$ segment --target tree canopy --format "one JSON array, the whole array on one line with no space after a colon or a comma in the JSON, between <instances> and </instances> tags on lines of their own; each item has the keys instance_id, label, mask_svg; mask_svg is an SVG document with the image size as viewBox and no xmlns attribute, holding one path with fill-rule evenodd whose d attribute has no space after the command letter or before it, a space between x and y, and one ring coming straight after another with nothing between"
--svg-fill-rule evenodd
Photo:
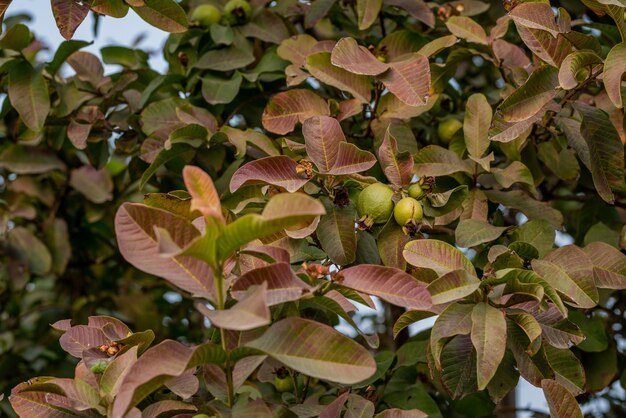
<instances>
[{"instance_id":1,"label":"tree canopy","mask_svg":"<svg viewBox=\"0 0 626 418\"><path fill-rule=\"evenodd\" d=\"M484 417L513 412L497 405L524 379L543 390L553 418L583 417L580 406L604 397L603 417L621 417L626 411L616 387L626 383L622 314L626 308L626 194L624 148L626 141L622 77L626 71L625 0L541 1L299 0L50 0L55 21L65 41L45 60L45 44L24 15L11 15L11 0L0 2L4 25L0 46L0 300L0 375L1 411L22 417L351 417ZM170 33L161 51L168 67L163 74L149 67L147 50L111 45L97 55L83 50L89 43L72 37L76 29L91 12L98 28L133 11L151 25ZM426 318L435 318L431 329L408 332Z\"/></svg>"}]
</instances>

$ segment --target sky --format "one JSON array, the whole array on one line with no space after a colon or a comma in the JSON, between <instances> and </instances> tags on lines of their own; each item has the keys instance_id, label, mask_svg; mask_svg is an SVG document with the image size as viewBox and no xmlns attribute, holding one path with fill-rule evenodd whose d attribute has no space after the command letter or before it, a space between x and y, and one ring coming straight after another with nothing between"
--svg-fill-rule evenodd
<instances>
[{"instance_id":1,"label":"sky","mask_svg":"<svg viewBox=\"0 0 626 418\"><path fill-rule=\"evenodd\" d=\"M160 51L167 37L166 33L149 25L142 20L133 12L129 11L128 15L122 19L116 19L108 17L101 18L98 36L94 38L93 31L93 18L91 14L76 31L73 39L90 41L94 42L83 50L99 55L100 48L110 45L132 46L139 37L144 37L138 45L143 49L156 52L150 56L151 67L163 73L166 69L166 62L162 59ZM49 48L51 56L59 45L64 40L59 33L54 21L50 5L46 0L20 0L14 1L8 10L7 15L22 13L30 14L34 19L27 24ZM549 411L542 390L531 385L522 379L517 389L519 407L528 407L536 410ZM421 321L411 331L416 332L432 325L432 321ZM531 415L530 414L518 414L518 418L525 418Z\"/></svg>"}]
</instances>

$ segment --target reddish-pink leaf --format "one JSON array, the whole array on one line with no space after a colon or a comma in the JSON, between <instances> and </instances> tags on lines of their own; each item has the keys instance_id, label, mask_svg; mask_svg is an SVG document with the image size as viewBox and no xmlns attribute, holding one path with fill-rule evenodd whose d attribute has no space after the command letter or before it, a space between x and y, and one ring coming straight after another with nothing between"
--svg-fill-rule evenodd
<instances>
[{"instance_id":1,"label":"reddish-pink leaf","mask_svg":"<svg viewBox=\"0 0 626 418\"><path fill-rule=\"evenodd\" d=\"M89 5L85 2L77 0L52 0L51 2L53 14L61 34L67 40L71 39L78 26L83 22L89 11Z\"/></svg>"},{"instance_id":2,"label":"reddish-pink leaf","mask_svg":"<svg viewBox=\"0 0 626 418\"><path fill-rule=\"evenodd\" d=\"M264 282L249 289L237 303L229 309L217 310L212 310L201 304L197 304L195 307L217 327L230 330L241 331L248 331L269 324L271 321L269 309L267 301L267 283Z\"/></svg>"},{"instance_id":3,"label":"reddish-pink leaf","mask_svg":"<svg viewBox=\"0 0 626 418\"><path fill-rule=\"evenodd\" d=\"M316 165L319 171L323 173L327 173L332 169L336 162L339 150L339 144L346 141L344 134L338 121L332 117L326 116L315 116L304 121L302 128L302 132L305 139L305 144L307 155Z\"/></svg>"},{"instance_id":4,"label":"reddish-pink leaf","mask_svg":"<svg viewBox=\"0 0 626 418\"><path fill-rule=\"evenodd\" d=\"M130 368L120 386L117 396L114 401L111 416L115 418L122 418L133 407L151 393L173 378L181 375L191 368L208 363L222 364L225 360L225 352L218 346L208 343L193 347L188 347L176 341L166 340L161 343L147 350Z\"/></svg>"},{"instance_id":5,"label":"reddish-pink leaf","mask_svg":"<svg viewBox=\"0 0 626 418\"><path fill-rule=\"evenodd\" d=\"M273 96L269 101L264 111L262 118L262 122L265 129L274 133L283 135L292 131L298 122L302 123L310 117L318 115L329 115L330 111L329 107L325 100L313 92L308 90L297 89L279 93Z\"/></svg>"},{"instance_id":6,"label":"reddish-pink leaf","mask_svg":"<svg viewBox=\"0 0 626 418\"><path fill-rule=\"evenodd\" d=\"M427 25L433 29L435 25L435 17L433 12L430 6L425 1L421 0L386 0L385 3L386 5L395 6L403 9L407 11L411 16Z\"/></svg>"},{"instance_id":7,"label":"reddish-pink leaf","mask_svg":"<svg viewBox=\"0 0 626 418\"><path fill-rule=\"evenodd\" d=\"M554 380L545 379L540 382L550 410L551 416L555 418L584 418L576 399L570 392Z\"/></svg>"},{"instance_id":8,"label":"reddish-pink leaf","mask_svg":"<svg viewBox=\"0 0 626 418\"><path fill-rule=\"evenodd\" d=\"M331 63L336 66L340 67L354 74L369 75L373 76L378 75L386 71L390 66L380 61L366 48L357 44L357 41L353 38L343 38L338 41L333 50L331 56Z\"/></svg>"},{"instance_id":9,"label":"reddish-pink leaf","mask_svg":"<svg viewBox=\"0 0 626 418\"><path fill-rule=\"evenodd\" d=\"M345 384L354 384L370 377L376 371L376 364L368 351L363 347L351 339L346 337L331 327L318 322L294 317L289 317L273 324L262 336L246 344L247 346L261 350L272 357L290 367L306 375Z\"/></svg>"},{"instance_id":10,"label":"reddish-pink leaf","mask_svg":"<svg viewBox=\"0 0 626 418\"><path fill-rule=\"evenodd\" d=\"M234 297L238 299L244 295L246 290L253 286L261 285L263 283L267 283L267 304L271 306L290 301L298 300L302 295L311 291L311 287L305 283L296 276L288 262L280 262L251 270L239 277L232 286L232 292Z\"/></svg>"},{"instance_id":11,"label":"reddish-pink leaf","mask_svg":"<svg viewBox=\"0 0 626 418\"><path fill-rule=\"evenodd\" d=\"M206 172L199 168L194 166L186 166L183 170L183 178L187 189L192 198L191 203L190 211L198 210L205 216L213 217L223 222L224 220L221 210L220 198L212 180Z\"/></svg>"},{"instance_id":12,"label":"reddish-pink leaf","mask_svg":"<svg viewBox=\"0 0 626 418\"><path fill-rule=\"evenodd\" d=\"M283 188L291 193L295 192L305 185L309 180L305 177L301 177L296 171L298 164L288 156L277 156L275 157L267 157L252 161L239 168L231 178L230 187L231 192L234 192L243 186L254 184L269 184Z\"/></svg>"},{"instance_id":13,"label":"reddish-pink leaf","mask_svg":"<svg viewBox=\"0 0 626 418\"><path fill-rule=\"evenodd\" d=\"M446 25L449 31L458 38L464 39L468 42L486 45L488 44L488 39L484 28L472 19L466 16L452 16L446 21Z\"/></svg>"},{"instance_id":14,"label":"reddish-pink leaf","mask_svg":"<svg viewBox=\"0 0 626 418\"><path fill-rule=\"evenodd\" d=\"M213 300L214 287L212 273L207 263L198 259L187 256L178 256L166 257L160 253L158 240L155 231L155 227L165 229L179 248L185 248L200 235L199 231L185 219L160 209L154 208L139 204L126 203L118 210L115 221L115 226L119 249L125 259L137 268L151 274L164 278L183 290L197 297Z\"/></svg>"},{"instance_id":15,"label":"reddish-pink leaf","mask_svg":"<svg viewBox=\"0 0 626 418\"><path fill-rule=\"evenodd\" d=\"M158 418L162 414L166 414L170 417L170 414L176 414L193 413L198 409L192 404L175 400L164 400L162 401L158 401L152 404L145 408L142 412L142 418Z\"/></svg>"},{"instance_id":16,"label":"reddish-pink leaf","mask_svg":"<svg viewBox=\"0 0 626 418\"><path fill-rule=\"evenodd\" d=\"M523 49L516 45L501 39L496 39L492 44L492 48L495 56L500 61L501 65L508 67L520 67L525 68L529 67L531 62Z\"/></svg>"},{"instance_id":17,"label":"reddish-pink leaf","mask_svg":"<svg viewBox=\"0 0 626 418\"><path fill-rule=\"evenodd\" d=\"M331 63L331 53L323 52L311 54L307 57L306 68L310 74L316 78L321 82L349 93L355 98L360 100L364 103L369 103L371 98L371 92L372 86L371 79L367 76L351 73Z\"/></svg>"},{"instance_id":18,"label":"reddish-pink leaf","mask_svg":"<svg viewBox=\"0 0 626 418\"><path fill-rule=\"evenodd\" d=\"M194 395L198 391L199 387L199 381L195 374L195 370L193 368L186 371L182 374L173 378L164 384L172 392L178 396L183 399L187 399Z\"/></svg>"},{"instance_id":19,"label":"reddish-pink leaf","mask_svg":"<svg viewBox=\"0 0 626 418\"><path fill-rule=\"evenodd\" d=\"M31 385L25 382L18 385L11 390L11 395L9 399L12 407L17 414L22 417L37 418L75 418L76 414L72 411L70 402L66 397L51 393L27 390L25 389L31 389Z\"/></svg>"},{"instance_id":20,"label":"reddish-pink leaf","mask_svg":"<svg viewBox=\"0 0 626 418\"><path fill-rule=\"evenodd\" d=\"M319 414L319 418L340 418L342 410L350 393L346 391L335 399L334 401L327 405L325 409Z\"/></svg>"},{"instance_id":21,"label":"reddish-pink leaf","mask_svg":"<svg viewBox=\"0 0 626 418\"><path fill-rule=\"evenodd\" d=\"M349 99L343 101L339 103L339 114L335 117L340 122L362 112L363 108L363 104L357 99Z\"/></svg>"},{"instance_id":22,"label":"reddish-pink leaf","mask_svg":"<svg viewBox=\"0 0 626 418\"><path fill-rule=\"evenodd\" d=\"M556 38L546 31L537 29L528 28L520 24L516 23L517 30L521 38L528 48L541 59L552 66L559 67L567 55L571 52L572 44L562 35L558 35Z\"/></svg>"},{"instance_id":23,"label":"reddish-pink leaf","mask_svg":"<svg viewBox=\"0 0 626 418\"><path fill-rule=\"evenodd\" d=\"M84 325L80 325L72 327L61 336L59 342L62 348L69 354L78 358L82 358L83 351L101 346L101 345L110 343L112 341L107 338L102 330L97 328L91 327Z\"/></svg>"},{"instance_id":24,"label":"reddish-pink leaf","mask_svg":"<svg viewBox=\"0 0 626 418\"><path fill-rule=\"evenodd\" d=\"M430 68L427 58L419 54L415 54L410 58L390 63L390 69L380 77L385 86L400 100L410 106L418 106L423 105L427 102L430 89Z\"/></svg>"},{"instance_id":25,"label":"reddish-pink leaf","mask_svg":"<svg viewBox=\"0 0 626 418\"><path fill-rule=\"evenodd\" d=\"M315 38L307 34L300 34L286 39L281 42L276 51L281 58L290 62L299 68L305 66L306 58L310 51L318 42Z\"/></svg>"},{"instance_id":26,"label":"reddish-pink leaf","mask_svg":"<svg viewBox=\"0 0 626 418\"><path fill-rule=\"evenodd\" d=\"M375 416L378 418L427 418L429 415L424 412L415 409L409 410L405 410L394 408L388 409Z\"/></svg>"},{"instance_id":27,"label":"reddish-pink leaf","mask_svg":"<svg viewBox=\"0 0 626 418\"><path fill-rule=\"evenodd\" d=\"M367 151L362 150L352 143L342 142L339 145L338 155L334 166L329 172L330 174L339 175L344 175L358 173L367 170L375 165L376 159L374 155Z\"/></svg>"},{"instance_id":28,"label":"reddish-pink leaf","mask_svg":"<svg viewBox=\"0 0 626 418\"><path fill-rule=\"evenodd\" d=\"M385 174L391 183L399 187L405 186L409 184L413 175L413 167L414 163L412 155L407 151L399 153L396 139L393 135L388 127L385 133L383 141L378 150L378 158Z\"/></svg>"},{"instance_id":29,"label":"reddish-pink leaf","mask_svg":"<svg viewBox=\"0 0 626 418\"><path fill-rule=\"evenodd\" d=\"M522 3L513 8L509 13L514 22L527 28L543 30L549 33L554 37L558 36L559 32L559 29L556 23L554 13L550 4L548 3L531 2L527 3Z\"/></svg>"},{"instance_id":30,"label":"reddish-pink leaf","mask_svg":"<svg viewBox=\"0 0 626 418\"><path fill-rule=\"evenodd\" d=\"M290 263L290 256L287 250L275 246L249 245L240 251L239 260L241 274L244 274L251 270L271 265L275 262L278 263Z\"/></svg>"},{"instance_id":31,"label":"reddish-pink leaf","mask_svg":"<svg viewBox=\"0 0 626 418\"><path fill-rule=\"evenodd\" d=\"M346 287L372 295L377 296L393 304L410 309L423 310L432 307L432 300L425 283L419 281L410 275L401 270L391 267L361 264L341 271L343 278L342 285Z\"/></svg>"}]
</instances>

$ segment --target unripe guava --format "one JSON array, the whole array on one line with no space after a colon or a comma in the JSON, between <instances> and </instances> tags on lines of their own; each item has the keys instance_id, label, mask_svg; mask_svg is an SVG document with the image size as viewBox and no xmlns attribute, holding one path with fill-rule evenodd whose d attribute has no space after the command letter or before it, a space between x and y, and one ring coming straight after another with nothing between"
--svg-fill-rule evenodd
<instances>
[{"instance_id":1,"label":"unripe guava","mask_svg":"<svg viewBox=\"0 0 626 418\"><path fill-rule=\"evenodd\" d=\"M410 220L415 222L421 220L423 216L423 210L421 204L415 199L411 197L405 197L399 201L396 205L394 209L394 218L400 226L405 226Z\"/></svg>"},{"instance_id":2,"label":"unripe guava","mask_svg":"<svg viewBox=\"0 0 626 418\"><path fill-rule=\"evenodd\" d=\"M411 198L417 199L421 199L424 195L425 194L422 188L419 183L415 183L411 185L410 185L408 189L408 193Z\"/></svg>"},{"instance_id":3,"label":"unripe guava","mask_svg":"<svg viewBox=\"0 0 626 418\"><path fill-rule=\"evenodd\" d=\"M106 369L109 363L109 362L105 360L101 360L92 364L91 368L90 366L90 371L95 374L103 374Z\"/></svg>"},{"instance_id":4,"label":"unripe guava","mask_svg":"<svg viewBox=\"0 0 626 418\"><path fill-rule=\"evenodd\" d=\"M463 125L458 119L450 118L443 121L438 125L437 132L440 139L445 143L449 143L457 131L461 129Z\"/></svg>"},{"instance_id":5,"label":"unripe guava","mask_svg":"<svg viewBox=\"0 0 626 418\"><path fill-rule=\"evenodd\" d=\"M224 7L224 16L227 22L232 25L241 24L246 23L250 18L252 14L252 9L248 1L244 0L230 0Z\"/></svg>"},{"instance_id":6,"label":"unripe guava","mask_svg":"<svg viewBox=\"0 0 626 418\"><path fill-rule=\"evenodd\" d=\"M387 221L391 215L394 205L392 200L393 190L388 186L382 183L375 183L366 187L359 195L357 202L357 212L360 217L367 217L365 223L370 225L379 223L383 223Z\"/></svg>"},{"instance_id":7,"label":"unripe guava","mask_svg":"<svg viewBox=\"0 0 626 418\"><path fill-rule=\"evenodd\" d=\"M293 391L294 387L293 381L291 377L289 376L281 378L281 377L276 376L274 380L274 385L277 391L281 393L285 392L289 392Z\"/></svg>"},{"instance_id":8,"label":"unripe guava","mask_svg":"<svg viewBox=\"0 0 626 418\"><path fill-rule=\"evenodd\" d=\"M216 7L212 5L206 4L202 4L195 8L190 18L192 22L194 22L200 25L205 27L209 27L214 24L219 22L221 19L221 14L220 10Z\"/></svg>"}]
</instances>

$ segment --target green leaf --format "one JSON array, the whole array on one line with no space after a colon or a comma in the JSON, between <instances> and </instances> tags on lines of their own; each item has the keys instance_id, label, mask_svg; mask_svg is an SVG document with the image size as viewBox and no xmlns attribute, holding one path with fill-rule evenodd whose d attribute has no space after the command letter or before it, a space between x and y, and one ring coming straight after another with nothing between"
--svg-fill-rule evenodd
<instances>
[{"instance_id":1,"label":"green leaf","mask_svg":"<svg viewBox=\"0 0 626 418\"><path fill-rule=\"evenodd\" d=\"M455 270L462 269L472 275L477 276L474 267L467 257L459 250L446 242L432 239L413 240L405 245L403 255L408 263L416 267L428 268L433 270L440 276Z\"/></svg>"},{"instance_id":2,"label":"green leaf","mask_svg":"<svg viewBox=\"0 0 626 418\"><path fill-rule=\"evenodd\" d=\"M410 325L424 319L431 317L435 315L435 313L426 311L409 310L401 315L396 321L393 328L394 338L404 329Z\"/></svg>"},{"instance_id":3,"label":"green leaf","mask_svg":"<svg viewBox=\"0 0 626 418\"><path fill-rule=\"evenodd\" d=\"M441 361L440 357L447 338L457 335L465 335L470 334L472 326L472 312L475 305L469 304L453 303L443 310L435 322L432 329L430 339L430 346L434 361L437 368L441 370Z\"/></svg>"},{"instance_id":4,"label":"green leaf","mask_svg":"<svg viewBox=\"0 0 626 418\"><path fill-rule=\"evenodd\" d=\"M471 340L477 354L477 382L479 391L485 389L495 374L504 356L506 345L501 343L506 337L507 327L504 312L486 303L482 302L474 306L471 316L472 321Z\"/></svg>"},{"instance_id":5,"label":"green leaf","mask_svg":"<svg viewBox=\"0 0 626 418\"><path fill-rule=\"evenodd\" d=\"M326 211L326 215L321 216L316 232L323 250L325 251L332 262L339 265L347 265L354 262L356 254L356 231L354 225L354 221L356 218L356 212L353 202L346 206L341 207L334 204L327 198L324 197L320 199L324 205Z\"/></svg>"},{"instance_id":6,"label":"green leaf","mask_svg":"<svg viewBox=\"0 0 626 418\"><path fill-rule=\"evenodd\" d=\"M5 49L16 51L20 51L27 47L31 42L31 34L27 26L18 23L8 29L0 39L0 48Z\"/></svg>"},{"instance_id":7,"label":"green leaf","mask_svg":"<svg viewBox=\"0 0 626 418\"><path fill-rule=\"evenodd\" d=\"M573 300L573 305L580 308L587 309L595 307L599 300L598 292L595 285L593 275L593 265L591 260L583 250L575 246L569 245L557 249L551 252L543 260L532 260L532 268L536 272L554 288L567 298Z\"/></svg>"},{"instance_id":8,"label":"green leaf","mask_svg":"<svg viewBox=\"0 0 626 418\"><path fill-rule=\"evenodd\" d=\"M537 285L543 287L545 294L554 304L562 316L566 318L568 312L561 299L553 287L538 275L532 271L515 268L510 269L501 270L496 273L496 281L499 283L506 283L504 293L515 293L516 289L530 288Z\"/></svg>"},{"instance_id":9,"label":"green leaf","mask_svg":"<svg viewBox=\"0 0 626 418\"><path fill-rule=\"evenodd\" d=\"M586 384L585 389L591 392L600 391L607 387L611 386L617 376L618 370L618 354L615 347L611 346L610 348L600 353L584 353L582 362L585 368L585 372Z\"/></svg>"},{"instance_id":10,"label":"green leaf","mask_svg":"<svg viewBox=\"0 0 626 418\"><path fill-rule=\"evenodd\" d=\"M620 43L612 48L606 57L603 75L603 81L607 94L615 106L619 108L623 108L623 103L621 83L624 73L626 73L626 43Z\"/></svg>"},{"instance_id":11,"label":"green leaf","mask_svg":"<svg viewBox=\"0 0 626 418\"><path fill-rule=\"evenodd\" d=\"M472 219L467 219L459 222L455 232L456 241L459 246L467 248L472 247L495 240L507 230L507 227L496 227L484 221Z\"/></svg>"},{"instance_id":12,"label":"green leaf","mask_svg":"<svg viewBox=\"0 0 626 418\"><path fill-rule=\"evenodd\" d=\"M544 256L553 249L556 235L554 227L544 220L536 219L538 220L532 220L516 228L511 236L512 241L518 241L527 243L531 245L537 250L540 257Z\"/></svg>"},{"instance_id":13,"label":"green leaf","mask_svg":"<svg viewBox=\"0 0 626 418\"><path fill-rule=\"evenodd\" d=\"M582 365L574 353L568 349L561 349L555 348L549 345L544 345L544 349L547 361L554 372L555 380L575 396L583 393L585 384L585 374Z\"/></svg>"},{"instance_id":14,"label":"green leaf","mask_svg":"<svg viewBox=\"0 0 626 418\"><path fill-rule=\"evenodd\" d=\"M382 0L357 0L356 4L356 8L358 23L359 30L364 30L369 28L376 20L381 9L382 5Z\"/></svg>"},{"instance_id":15,"label":"green leaf","mask_svg":"<svg viewBox=\"0 0 626 418\"><path fill-rule=\"evenodd\" d=\"M97 13L102 14L116 18L121 18L126 16L128 12L129 8L128 4L123 1L125 0L93 0L91 6L91 10Z\"/></svg>"},{"instance_id":16,"label":"green leaf","mask_svg":"<svg viewBox=\"0 0 626 418\"><path fill-rule=\"evenodd\" d=\"M217 104L223 104L232 102L238 94L243 79L240 73L236 72L230 80L225 80L221 78L208 75L202 78L202 95L207 102L214 105Z\"/></svg>"},{"instance_id":17,"label":"green leaf","mask_svg":"<svg viewBox=\"0 0 626 418\"><path fill-rule=\"evenodd\" d=\"M195 65L196 68L225 72L238 69L245 67L254 62L255 58L248 41L244 40L235 40L232 45L221 49L214 49L207 52L199 58Z\"/></svg>"},{"instance_id":18,"label":"green leaf","mask_svg":"<svg viewBox=\"0 0 626 418\"><path fill-rule=\"evenodd\" d=\"M480 287L480 280L476 277L468 273L464 270L455 270L443 275L429 284L427 288L431 295L433 304L438 305L456 301L470 295Z\"/></svg>"},{"instance_id":19,"label":"green leaf","mask_svg":"<svg viewBox=\"0 0 626 418\"><path fill-rule=\"evenodd\" d=\"M433 145L429 145L420 149L414 157L415 165L415 173L419 176L443 176L453 174L459 172L464 172L471 175L473 172L469 164L462 160L453 152L439 146Z\"/></svg>"},{"instance_id":20,"label":"green leaf","mask_svg":"<svg viewBox=\"0 0 626 418\"><path fill-rule=\"evenodd\" d=\"M499 203L506 207L512 208L520 211L530 219L542 219L546 221L556 228L560 227L563 222L563 216L561 212L551 207L548 203L535 200L531 196L520 190L503 191L487 190L485 193L489 199L494 202Z\"/></svg>"},{"instance_id":21,"label":"green leaf","mask_svg":"<svg viewBox=\"0 0 626 418\"><path fill-rule=\"evenodd\" d=\"M559 84L563 89L570 90L576 87L590 75L593 67L597 64L602 64L602 59L592 51L575 51L568 55L563 62L559 70ZM606 70L604 76L605 88L606 86Z\"/></svg>"},{"instance_id":22,"label":"green leaf","mask_svg":"<svg viewBox=\"0 0 626 418\"><path fill-rule=\"evenodd\" d=\"M170 149L161 151L143 174L140 181L139 188L143 189L147 183L160 167L169 162L180 157L183 158L189 156L193 153L193 149L189 145L182 143L174 144Z\"/></svg>"},{"instance_id":23,"label":"green leaf","mask_svg":"<svg viewBox=\"0 0 626 418\"><path fill-rule=\"evenodd\" d=\"M617 132L606 113L599 109L592 107L581 102L577 102L572 105L582 115L581 134L586 140L590 155L592 176L596 189L604 201L612 204L615 200L613 192L626 192L626 186L624 179L624 148Z\"/></svg>"},{"instance_id":24,"label":"green leaf","mask_svg":"<svg viewBox=\"0 0 626 418\"><path fill-rule=\"evenodd\" d=\"M522 183L534 187L534 179L528 167L519 161L513 161L505 168L492 168L491 172L498 183L504 188L508 188L517 183Z\"/></svg>"},{"instance_id":25,"label":"green leaf","mask_svg":"<svg viewBox=\"0 0 626 418\"><path fill-rule=\"evenodd\" d=\"M518 122L523 121L533 116L537 113L556 96L557 88L559 84L558 75L558 69L551 66L546 65L538 68L533 72L525 83L517 89L506 99L502 102L498 110L506 122Z\"/></svg>"},{"instance_id":26,"label":"green leaf","mask_svg":"<svg viewBox=\"0 0 626 418\"><path fill-rule=\"evenodd\" d=\"M8 243L17 258L25 263L31 273L37 275L43 275L49 272L52 266L52 257L47 247L37 237L24 227L19 226L10 230L8 234Z\"/></svg>"},{"instance_id":27,"label":"green leaf","mask_svg":"<svg viewBox=\"0 0 626 418\"><path fill-rule=\"evenodd\" d=\"M144 21L164 31L173 33L186 32L188 24L187 15L180 5L175 0L142 0L143 5L138 7L134 6L132 8Z\"/></svg>"},{"instance_id":28,"label":"green leaf","mask_svg":"<svg viewBox=\"0 0 626 418\"><path fill-rule=\"evenodd\" d=\"M33 131L38 132L42 130L46 119L50 109L50 98L48 92L48 86L40 71L35 70L26 60L16 62L10 69L8 79L8 95L12 105L18 113L26 126Z\"/></svg>"},{"instance_id":29,"label":"green leaf","mask_svg":"<svg viewBox=\"0 0 626 418\"><path fill-rule=\"evenodd\" d=\"M9 144L0 154L0 167L4 168L17 174L40 174L49 172L55 170L65 170L66 166L49 148L25 146L16 144Z\"/></svg>"},{"instance_id":30,"label":"green leaf","mask_svg":"<svg viewBox=\"0 0 626 418\"><path fill-rule=\"evenodd\" d=\"M442 369L441 376L441 380L448 394L454 399L460 399L477 391L476 358L470 337L466 335L457 335L446 344L441 354L441 363Z\"/></svg>"},{"instance_id":31,"label":"green leaf","mask_svg":"<svg viewBox=\"0 0 626 418\"><path fill-rule=\"evenodd\" d=\"M274 324L260 337L246 344L246 346L258 349L283 363L287 366L309 376L345 384L354 384L370 377L376 370L376 363L367 351L360 345L328 326L313 321L292 317L280 321ZM292 344L295 340L299 344Z\"/></svg>"},{"instance_id":32,"label":"green leaf","mask_svg":"<svg viewBox=\"0 0 626 418\"><path fill-rule=\"evenodd\" d=\"M72 55L75 52L89 45L90 43L85 41L75 40L69 40L61 43L56 50L53 59L47 64L46 68L49 73L53 76L56 74L68 57Z\"/></svg>"},{"instance_id":33,"label":"green leaf","mask_svg":"<svg viewBox=\"0 0 626 418\"><path fill-rule=\"evenodd\" d=\"M314 217L325 214L324 206L318 201L302 193L281 193L270 199L263 210L262 214L251 214L245 215L226 226L217 241L218 259L223 260L246 243L271 235L284 229L298 224L304 221L312 221Z\"/></svg>"},{"instance_id":34,"label":"green leaf","mask_svg":"<svg viewBox=\"0 0 626 418\"><path fill-rule=\"evenodd\" d=\"M551 415L555 418L583 418L583 415L578 404L578 403L573 395L557 382L553 380L544 379L540 383L549 406Z\"/></svg>"},{"instance_id":35,"label":"green leaf","mask_svg":"<svg viewBox=\"0 0 626 418\"><path fill-rule=\"evenodd\" d=\"M578 326L585 337L585 339L576 346L579 349L586 352L603 352L609 348L609 339L606 331L607 323L606 319L598 315L589 316L577 310L572 310L570 313L569 319Z\"/></svg>"},{"instance_id":36,"label":"green leaf","mask_svg":"<svg viewBox=\"0 0 626 418\"><path fill-rule=\"evenodd\" d=\"M477 158L481 158L489 146L490 141L488 135L492 119L492 110L485 96L479 92L469 97L466 104L463 129L466 147L470 156Z\"/></svg>"}]
</instances>

